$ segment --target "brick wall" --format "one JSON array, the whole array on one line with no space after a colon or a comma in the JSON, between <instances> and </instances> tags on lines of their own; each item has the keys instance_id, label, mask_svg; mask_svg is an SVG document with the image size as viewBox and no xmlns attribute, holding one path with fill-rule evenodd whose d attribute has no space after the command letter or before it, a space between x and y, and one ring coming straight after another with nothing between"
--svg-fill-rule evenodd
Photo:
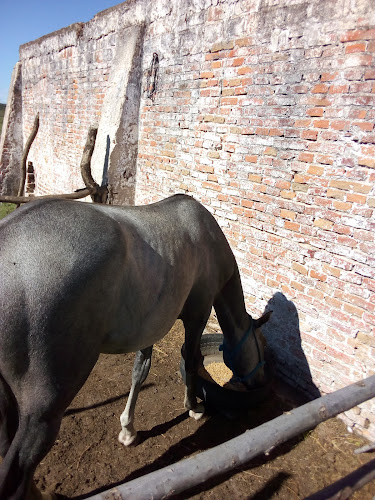
<instances>
[{"instance_id":1,"label":"brick wall","mask_svg":"<svg viewBox=\"0 0 375 500\"><path fill-rule=\"evenodd\" d=\"M137 201L143 204L177 192L186 192L201 200L213 213L225 231L239 263L249 310L259 316L265 308L274 309L274 317L267 331L269 341L278 358L278 368L289 382L296 382L309 392L314 393L314 384L323 392L329 392L375 372L375 265L374 222L375 138L374 124L375 84L375 17L364 16L370 9L370 2L357 2L357 11L346 11L344 2L300 2L277 1L265 2L257 11L254 2L222 2L190 16L178 25L180 32L165 33L161 41L162 20L154 26L145 45L145 70L154 50L161 55L158 89L154 101L144 99L141 108L141 127L137 182ZM368 403L348 413L347 421L353 420L365 430L373 419L374 404Z\"/></svg>"},{"instance_id":2,"label":"brick wall","mask_svg":"<svg viewBox=\"0 0 375 500\"><path fill-rule=\"evenodd\" d=\"M70 192L75 188L83 187L79 168L83 149L89 126L99 122L104 96L107 90L111 63L114 56L116 36L112 33L101 33L102 21L99 17L96 25L92 22L85 25L79 23L25 45L21 47L22 77L23 84L22 101L23 127L24 142L29 136L36 113L40 113L40 127L29 156L35 167L36 193L42 194Z\"/></svg>"},{"instance_id":3,"label":"brick wall","mask_svg":"<svg viewBox=\"0 0 375 500\"><path fill-rule=\"evenodd\" d=\"M239 264L249 312L258 317L266 308L275 310L265 333L277 359L278 370L285 379L311 393L329 392L374 373L375 351L375 245L374 241L375 117L375 12L369 0L309 0L214 0L158 1L141 0L128 2L97 16L87 25L75 25L21 49L23 72L23 120L25 137L31 128L36 108L41 102L46 128L41 130L29 156L35 167L37 192L62 191L81 186L78 168L88 126L100 119L122 26L145 23L142 63L144 91L154 51L159 56L159 71L154 97L140 96L135 196L136 203L151 202L177 192L187 192L202 202L215 216L228 237ZM368 402L344 415L348 424L375 439L375 404Z\"/></svg>"}]
</instances>

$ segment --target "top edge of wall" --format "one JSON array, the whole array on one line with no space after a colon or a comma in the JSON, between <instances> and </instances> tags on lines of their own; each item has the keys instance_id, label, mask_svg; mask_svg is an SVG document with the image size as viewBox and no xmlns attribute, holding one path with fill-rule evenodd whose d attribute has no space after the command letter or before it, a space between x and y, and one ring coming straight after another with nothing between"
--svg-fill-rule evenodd
<instances>
[{"instance_id":1,"label":"top edge of wall","mask_svg":"<svg viewBox=\"0 0 375 500\"><path fill-rule=\"evenodd\" d=\"M20 45L19 49L20 53L26 49L34 45L40 45L44 41L54 37L61 37L67 34L74 32L82 32L84 26L86 26L102 18L107 16L113 12L124 10L124 11L128 11L133 5L140 0L127 0L127 1L118 3L118 4L103 10L95 14L91 19L86 22L82 22L78 21L60 29L46 34L38 38L25 43Z\"/></svg>"}]
</instances>

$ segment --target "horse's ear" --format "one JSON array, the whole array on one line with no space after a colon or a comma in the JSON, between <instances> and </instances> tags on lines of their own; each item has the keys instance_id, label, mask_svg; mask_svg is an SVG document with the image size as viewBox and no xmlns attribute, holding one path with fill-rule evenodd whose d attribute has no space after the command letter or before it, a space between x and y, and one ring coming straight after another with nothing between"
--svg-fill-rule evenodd
<instances>
[{"instance_id":1,"label":"horse's ear","mask_svg":"<svg viewBox=\"0 0 375 500\"><path fill-rule=\"evenodd\" d=\"M257 329L259 328L267 322L268 322L269 319L273 311L271 310L261 316L259 319L255 320L255 329Z\"/></svg>"}]
</instances>

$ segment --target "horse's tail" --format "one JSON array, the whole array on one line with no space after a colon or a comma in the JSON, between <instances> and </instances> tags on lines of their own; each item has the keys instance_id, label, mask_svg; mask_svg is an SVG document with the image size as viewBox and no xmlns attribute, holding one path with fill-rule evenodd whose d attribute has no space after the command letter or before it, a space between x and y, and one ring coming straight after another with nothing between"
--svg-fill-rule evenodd
<instances>
[{"instance_id":1,"label":"horse's tail","mask_svg":"<svg viewBox=\"0 0 375 500\"><path fill-rule=\"evenodd\" d=\"M0 371L0 456L4 458L10 446L18 427L18 408L16 399L10 387Z\"/></svg>"}]
</instances>

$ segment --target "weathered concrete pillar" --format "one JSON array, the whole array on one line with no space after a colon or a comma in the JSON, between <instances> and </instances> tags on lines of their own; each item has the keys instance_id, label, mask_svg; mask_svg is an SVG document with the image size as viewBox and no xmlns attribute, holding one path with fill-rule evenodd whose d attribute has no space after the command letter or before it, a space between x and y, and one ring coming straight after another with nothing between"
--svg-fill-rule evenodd
<instances>
[{"instance_id":1,"label":"weathered concrete pillar","mask_svg":"<svg viewBox=\"0 0 375 500\"><path fill-rule=\"evenodd\" d=\"M22 122L22 75L21 71L22 67L19 61L15 66L12 74L8 99L3 124L0 145L0 194L13 195L17 194L20 180L23 145Z\"/></svg>"},{"instance_id":2,"label":"weathered concrete pillar","mask_svg":"<svg viewBox=\"0 0 375 500\"><path fill-rule=\"evenodd\" d=\"M142 54L144 31L144 26L135 26L124 29L119 35L116 53L111 71L108 90L104 100L92 162L92 175L99 184L108 182L110 191L110 202L117 204L134 204L136 173L136 167L138 148L138 128L142 78Z\"/></svg>"}]
</instances>

